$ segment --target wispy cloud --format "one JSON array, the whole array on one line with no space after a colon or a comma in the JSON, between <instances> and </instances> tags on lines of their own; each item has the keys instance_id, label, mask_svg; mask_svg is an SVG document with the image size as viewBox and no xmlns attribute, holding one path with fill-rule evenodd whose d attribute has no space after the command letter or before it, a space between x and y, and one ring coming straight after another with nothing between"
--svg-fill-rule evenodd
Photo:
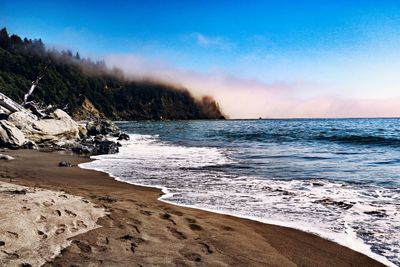
<instances>
[{"instance_id":1,"label":"wispy cloud","mask_svg":"<svg viewBox=\"0 0 400 267\"><path fill-rule=\"evenodd\" d=\"M221 36L208 36L204 34L196 32L189 35L191 39L195 40L196 44L204 48L212 48L224 50L230 49L234 47L234 43L229 40L228 39Z\"/></svg>"}]
</instances>

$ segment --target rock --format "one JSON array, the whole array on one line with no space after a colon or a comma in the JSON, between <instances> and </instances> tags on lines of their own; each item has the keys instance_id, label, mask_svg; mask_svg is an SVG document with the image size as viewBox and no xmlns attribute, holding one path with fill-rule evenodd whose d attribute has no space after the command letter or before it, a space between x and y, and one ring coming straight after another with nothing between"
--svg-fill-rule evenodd
<instances>
[{"instance_id":1,"label":"rock","mask_svg":"<svg viewBox=\"0 0 400 267\"><path fill-rule=\"evenodd\" d=\"M72 167L72 164L69 162L64 161L60 161L58 165L60 167Z\"/></svg>"},{"instance_id":2,"label":"rock","mask_svg":"<svg viewBox=\"0 0 400 267\"><path fill-rule=\"evenodd\" d=\"M106 135L111 135L115 136L116 134L117 136L120 134L120 130L112 121L108 120L100 120L96 121L91 121L86 124L87 134L91 136L95 136L99 134Z\"/></svg>"},{"instance_id":3,"label":"rock","mask_svg":"<svg viewBox=\"0 0 400 267\"><path fill-rule=\"evenodd\" d=\"M18 148L22 146L25 142L26 140L24 135L23 132L8 121L1 120L0 123L0 146L5 147L14 148Z\"/></svg>"},{"instance_id":4,"label":"rock","mask_svg":"<svg viewBox=\"0 0 400 267\"><path fill-rule=\"evenodd\" d=\"M107 140L106 141L96 142L95 149L93 150L93 154L114 154L119 152L119 150L118 146L115 142Z\"/></svg>"},{"instance_id":5,"label":"rock","mask_svg":"<svg viewBox=\"0 0 400 267\"><path fill-rule=\"evenodd\" d=\"M353 207L353 204L344 202L342 201L335 201L329 198L326 198L322 199L314 201L314 203L317 203L329 206L335 206L341 208L345 210L347 210Z\"/></svg>"},{"instance_id":6,"label":"rock","mask_svg":"<svg viewBox=\"0 0 400 267\"><path fill-rule=\"evenodd\" d=\"M61 110L57 109L51 114L50 114L48 119L36 120L31 118L27 115L22 112L14 112L9 116L8 121L15 125L19 129L21 130L27 139L33 141L37 143L54 143L63 140L75 140L79 139L79 126L68 114Z\"/></svg>"},{"instance_id":7,"label":"rock","mask_svg":"<svg viewBox=\"0 0 400 267\"><path fill-rule=\"evenodd\" d=\"M364 214L371 215L376 217L380 217L381 218L389 216L384 212L386 211L382 210L376 210L374 211L365 211Z\"/></svg>"},{"instance_id":8,"label":"rock","mask_svg":"<svg viewBox=\"0 0 400 267\"><path fill-rule=\"evenodd\" d=\"M75 154L79 154L88 155L93 154L94 148L93 146L88 146L80 144L77 144L71 148L72 152L77 153Z\"/></svg>"},{"instance_id":9,"label":"rock","mask_svg":"<svg viewBox=\"0 0 400 267\"><path fill-rule=\"evenodd\" d=\"M106 141L106 137L104 135L100 134L99 134L95 136L95 141L97 142L101 142Z\"/></svg>"},{"instance_id":10,"label":"rock","mask_svg":"<svg viewBox=\"0 0 400 267\"><path fill-rule=\"evenodd\" d=\"M130 140L130 136L129 135L125 133L121 133L118 138L117 140L126 140L126 141Z\"/></svg>"},{"instance_id":11,"label":"rock","mask_svg":"<svg viewBox=\"0 0 400 267\"><path fill-rule=\"evenodd\" d=\"M13 160L14 158L8 155L2 154L0 154L0 160Z\"/></svg>"},{"instance_id":12,"label":"rock","mask_svg":"<svg viewBox=\"0 0 400 267\"><path fill-rule=\"evenodd\" d=\"M86 125L79 124L79 134L81 138L85 138L87 136L87 132Z\"/></svg>"},{"instance_id":13,"label":"rock","mask_svg":"<svg viewBox=\"0 0 400 267\"><path fill-rule=\"evenodd\" d=\"M39 149L37 144L35 142L31 141L27 141L23 144L22 148L27 149L33 149L37 150Z\"/></svg>"}]
</instances>

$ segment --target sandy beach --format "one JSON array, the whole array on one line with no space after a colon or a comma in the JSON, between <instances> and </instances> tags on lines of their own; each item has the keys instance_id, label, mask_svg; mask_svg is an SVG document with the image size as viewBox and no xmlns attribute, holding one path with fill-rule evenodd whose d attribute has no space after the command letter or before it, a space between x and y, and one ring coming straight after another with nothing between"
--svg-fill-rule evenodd
<instances>
[{"instance_id":1,"label":"sandy beach","mask_svg":"<svg viewBox=\"0 0 400 267\"><path fill-rule=\"evenodd\" d=\"M47 259L45 266L384 266L374 260L350 249L311 234L288 228L265 224L245 219L167 204L157 200L162 193L158 189L136 186L116 181L104 173L82 169L76 166L91 159L60 153L47 153L28 150L18 150L5 152L16 160L0 162L0 182L11 183L32 188L38 188L49 194L57 192L67 195L71 199L73 195L92 204L90 211L98 210L104 212L104 216L96 215L97 225L92 224L90 229L77 235L68 236L68 246L62 249L59 255L52 259ZM72 162L73 167L58 167L60 161ZM0 260L5 257L6 246L1 246L0 251ZM18 259L9 261L10 266L19 265ZM4 224L0 228L0 238L4 236ZM33 260L29 264L35 266L37 262ZM71 205L76 210L83 210L76 206ZM36 218L39 214L34 213L31 218ZM63 224L72 223L66 220ZM35 248L31 246L33 254ZM15 221L19 220L16 215ZM33 231L37 229L27 229Z\"/></svg>"}]
</instances>

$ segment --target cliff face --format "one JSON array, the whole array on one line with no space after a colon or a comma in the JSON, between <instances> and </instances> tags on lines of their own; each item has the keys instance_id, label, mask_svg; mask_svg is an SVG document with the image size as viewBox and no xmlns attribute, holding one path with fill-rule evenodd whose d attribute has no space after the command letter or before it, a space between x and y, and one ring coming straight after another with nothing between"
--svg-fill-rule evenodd
<instances>
[{"instance_id":1,"label":"cliff face","mask_svg":"<svg viewBox=\"0 0 400 267\"><path fill-rule=\"evenodd\" d=\"M145 81L126 81L119 70L110 70L101 62L93 62L87 59L80 59L78 52L75 56L69 51L47 51L41 40L22 39L16 35L9 36L4 28L0 33L0 91L16 101L21 103L25 94L38 74L48 65L47 73L37 87L29 100L32 100L64 109L78 119L92 119L106 117L111 119L128 120L192 119L220 119L224 117L214 99L208 98L197 100L184 88L177 88L161 83Z\"/></svg>"}]
</instances>

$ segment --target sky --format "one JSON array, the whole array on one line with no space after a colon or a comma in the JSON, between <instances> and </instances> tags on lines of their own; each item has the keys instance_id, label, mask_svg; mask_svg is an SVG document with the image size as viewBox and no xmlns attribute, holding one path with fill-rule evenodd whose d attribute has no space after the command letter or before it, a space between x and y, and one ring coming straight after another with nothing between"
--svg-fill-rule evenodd
<instances>
[{"instance_id":1,"label":"sky","mask_svg":"<svg viewBox=\"0 0 400 267\"><path fill-rule=\"evenodd\" d=\"M50 47L79 51L81 56L104 60L109 66L122 68L128 76L138 78L151 78L186 87L196 96L213 95L229 118L366 117L400 117L400 1L299 1L234 1L153 1L74 1L18 1L0 0L0 27L6 26L10 33L15 33L23 37L40 38Z\"/></svg>"}]
</instances>

